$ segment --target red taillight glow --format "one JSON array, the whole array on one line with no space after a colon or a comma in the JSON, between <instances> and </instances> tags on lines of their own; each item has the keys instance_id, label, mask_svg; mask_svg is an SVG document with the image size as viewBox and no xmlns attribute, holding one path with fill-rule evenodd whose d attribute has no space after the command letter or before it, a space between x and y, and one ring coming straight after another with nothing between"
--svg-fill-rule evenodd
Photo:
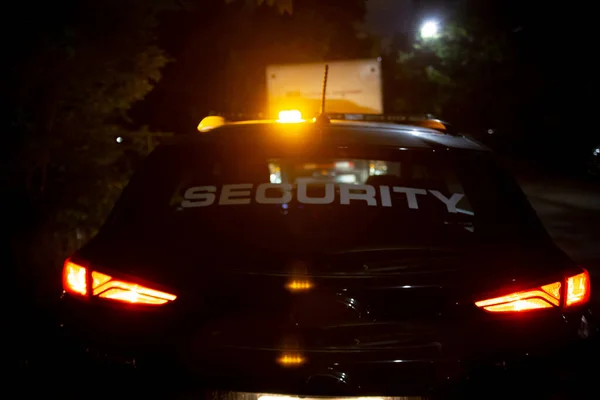
<instances>
[{"instance_id":1,"label":"red taillight glow","mask_svg":"<svg viewBox=\"0 0 600 400\"><path fill-rule=\"evenodd\" d=\"M590 297L590 282L588 273L585 269L582 273L565 278L564 282L556 282L527 290L512 293L502 296L475 302L475 305L489 312L520 312L548 308L560 307L563 296L564 300L562 306L566 308L587 303ZM563 294L563 287L566 287L566 294Z\"/></svg>"},{"instance_id":2,"label":"red taillight glow","mask_svg":"<svg viewBox=\"0 0 600 400\"><path fill-rule=\"evenodd\" d=\"M64 264L63 271L63 286L64 290L70 293L80 295L87 295L87 272L86 268L70 261L70 259L67 259Z\"/></svg>"},{"instance_id":3,"label":"red taillight glow","mask_svg":"<svg viewBox=\"0 0 600 400\"><path fill-rule=\"evenodd\" d=\"M591 292L589 273L585 269L584 272L568 278L567 279L566 307L587 303L589 301Z\"/></svg>"},{"instance_id":4,"label":"red taillight glow","mask_svg":"<svg viewBox=\"0 0 600 400\"><path fill-rule=\"evenodd\" d=\"M117 279L109 275L95 271L91 271L91 295L97 297L134 304L161 305L176 299L175 295L146 287L138 284ZM67 259L63 269L63 287L66 292L77 295L88 296L88 272L86 268Z\"/></svg>"},{"instance_id":5,"label":"red taillight glow","mask_svg":"<svg viewBox=\"0 0 600 400\"><path fill-rule=\"evenodd\" d=\"M559 305L560 299L560 292L561 282L556 282L542 287L529 290L512 293L507 295L481 301L474 303L479 307L491 312L515 312L544 308L550 308Z\"/></svg>"},{"instance_id":6,"label":"red taillight glow","mask_svg":"<svg viewBox=\"0 0 600 400\"><path fill-rule=\"evenodd\" d=\"M93 295L98 297L133 303L157 305L163 304L176 299L176 296L168 293L152 289L132 283L127 282L115 279L108 275L94 271L92 272L93 290Z\"/></svg>"}]
</instances>

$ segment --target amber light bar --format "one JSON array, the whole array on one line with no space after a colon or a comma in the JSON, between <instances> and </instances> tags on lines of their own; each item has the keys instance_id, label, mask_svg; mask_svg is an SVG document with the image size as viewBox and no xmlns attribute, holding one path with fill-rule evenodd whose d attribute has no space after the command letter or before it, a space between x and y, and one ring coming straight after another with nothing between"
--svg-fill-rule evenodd
<instances>
[{"instance_id":1,"label":"amber light bar","mask_svg":"<svg viewBox=\"0 0 600 400\"><path fill-rule=\"evenodd\" d=\"M96 271L90 271L85 267L67 259L64 264L63 271L63 287L66 292L74 295L83 296L93 296L127 303L151 305L161 305L176 299L175 295L153 289L134 283L114 278L112 276ZM89 289L89 281L91 276L91 293Z\"/></svg>"},{"instance_id":2,"label":"amber light bar","mask_svg":"<svg viewBox=\"0 0 600 400\"><path fill-rule=\"evenodd\" d=\"M565 278L563 282L556 282L527 290L511 293L506 295L475 302L475 305L489 312L519 312L558 307L568 308L584 304L589 301L591 291L589 273L584 269L581 273ZM564 302L562 302L564 296Z\"/></svg>"}]
</instances>

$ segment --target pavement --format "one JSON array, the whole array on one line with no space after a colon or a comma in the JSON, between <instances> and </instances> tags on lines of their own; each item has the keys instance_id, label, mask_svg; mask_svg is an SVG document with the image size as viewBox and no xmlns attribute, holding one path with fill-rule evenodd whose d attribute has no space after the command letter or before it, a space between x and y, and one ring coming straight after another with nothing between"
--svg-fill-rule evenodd
<instances>
[{"instance_id":1,"label":"pavement","mask_svg":"<svg viewBox=\"0 0 600 400\"><path fill-rule=\"evenodd\" d=\"M517 176L520 185L555 243L575 261L589 271L592 279L592 302L600 306L600 290L593 290L600 287L600 181L582 178L564 177L545 177L526 175L528 176Z\"/></svg>"}]
</instances>

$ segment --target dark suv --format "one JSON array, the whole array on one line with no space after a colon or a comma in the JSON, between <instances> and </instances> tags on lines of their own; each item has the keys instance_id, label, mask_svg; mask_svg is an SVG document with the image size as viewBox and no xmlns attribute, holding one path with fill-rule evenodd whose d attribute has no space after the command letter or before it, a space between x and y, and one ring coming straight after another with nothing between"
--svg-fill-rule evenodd
<instances>
[{"instance_id":1,"label":"dark suv","mask_svg":"<svg viewBox=\"0 0 600 400\"><path fill-rule=\"evenodd\" d=\"M64 263L63 325L74 365L95 355L101 360L137 366L138 373L158 374L174 391L179 388L232 391L238 396L275 400L289 396L430 396L483 391L515 395L527 390L539 395L557 388L566 370L584 365L577 346L590 334L590 276L553 244L516 182L498 165L491 151L467 138L421 127L392 124L319 120L291 125L267 121L227 124L204 133L181 137L156 149L128 185L110 217L97 236ZM340 181L331 170L351 168L352 181ZM331 167L317 179L305 179L324 164Z\"/></svg>"}]
</instances>

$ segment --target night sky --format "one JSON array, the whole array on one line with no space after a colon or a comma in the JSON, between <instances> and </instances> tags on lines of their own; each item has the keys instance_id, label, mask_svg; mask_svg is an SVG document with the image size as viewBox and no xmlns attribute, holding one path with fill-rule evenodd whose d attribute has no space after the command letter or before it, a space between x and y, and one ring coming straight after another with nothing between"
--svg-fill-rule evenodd
<instances>
[{"instance_id":1,"label":"night sky","mask_svg":"<svg viewBox=\"0 0 600 400\"><path fill-rule=\"evenodd\" d=\"M409 31L412 26L415 12L414 5L412 0L369 0L367 3L368 7L368 11L366 19L367 26L371 32L387 36L396 33L403 33Z\"/></svg>"},{"instance_id":2,"label":"night sky","mask_svg":"<svg viewBox=\"0 0 600 400\"><path fill-rule=\"evenodd\" d=\"M422 1L417 3L413 0L368 0L367 4L368 8L368 12L366 18L366 23L370 32L385 36L390 36L399 33L406 33L416 29L421 22L426 19L443 19L443 17L448 11L449 7L442 5L437 1Z\"/></svg>"}]
</instances>

